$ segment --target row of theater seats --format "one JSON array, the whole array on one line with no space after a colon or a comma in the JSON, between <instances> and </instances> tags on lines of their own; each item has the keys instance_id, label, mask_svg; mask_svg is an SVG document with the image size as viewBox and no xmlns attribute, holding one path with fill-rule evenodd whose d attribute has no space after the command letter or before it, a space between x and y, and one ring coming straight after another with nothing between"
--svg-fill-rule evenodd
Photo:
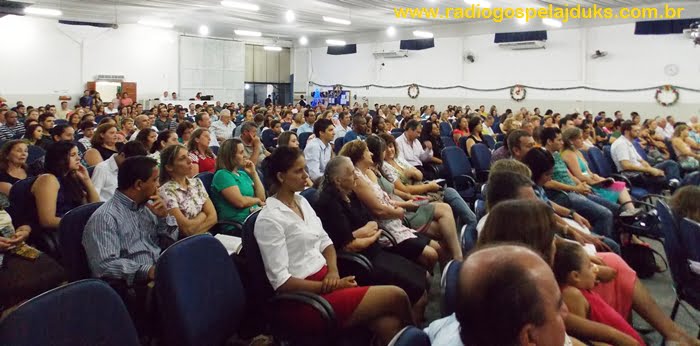
<instances>
[{"instance_id":1,"label":"row of theater seats","mask_svg":"<svg viewBox=\"0 0 700 346\"><path fill-rule=\"evenodd\" d=\"M275 295L267 279L253 230L259 212L250 215L241 228L243 247L241 254L230 256L222 244L210 234L197 235L183 239L167 248L158 259L154 288L155 304L148 309L159 326L154 336L166 345L222 345L234 334L263 333L273 335L276 339L298 344L330 344L341 338L365 345L370 337L366 331L338 334L333 309L324 299L317 295L303 292ZM103 204L99 202L78 207L65 214L56 233L59 237L60 259L72 284L43 294L25 303L0 324L0 341L8 340L10 345L125 345L138 344L134 327L122 303L114 298L131 294L121 283L91 280L85 253L81 243L83 230L89 218ZM338 259L341 275L356 275L358 283L367 282L372 269L371 264L363 255L339 252ZM309 306L325 321L325 328L310 333L302 327L304 322L277 313L288 304L301 304ZM423 331L412 327L406 329L395 338L395 345L429 345L429 339ZM309 188L303 195L308 198L315 196L315 190ZM60 317L68 312L72 316L68 320Z\"/></svg>"}]
</instances>

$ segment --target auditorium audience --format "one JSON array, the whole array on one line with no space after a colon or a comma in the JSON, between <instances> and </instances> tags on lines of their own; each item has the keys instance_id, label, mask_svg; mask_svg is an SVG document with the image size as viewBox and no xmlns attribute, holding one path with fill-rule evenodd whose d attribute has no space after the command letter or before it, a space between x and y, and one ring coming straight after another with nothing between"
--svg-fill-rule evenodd
<instances>
[{"instance_id":1,"label":"auditorium audience","mask_svg":"<svg viewBox=\"0 0 700 346\"><path fill-rule=\"evenodd\" d=\"M162 150L169 146L174 145L180 144L177 135L174 131L166 130L159 133L154 144L152 146L148 155L150 157L156 159L160 166L160 154Z\"/></svg>"},{"instance_id":2,"label":"auditorium audience","mask_svg":"<svg viewBox=\"0 0 700 346\"><path fill-rule=\"evenodd\" d=\"M125 160L131 157L138 156L145 156L147 152L143 144L137 141L130 141L123 145L118 152L108 159L96 165L92 174L91 178L93 185L99 196L101 201L105 202L112 198L117 187L118 179L118 172L120 167Z\"/></svg>"},{"instance_id":3,"label":"auditorium audience","mask_svg":"<svg viewBox=\"0 0 700 346\"><path fill-rule=\"evenodd\" d=\"M86 151L83 158L87 162L88 166L93 166L109 158L113 155L116 154L123 144L117 142L117 130L116 126L108 124L104 124L97 127L91 141L92 148Z\"/></svg>"},{"instance_id":4,"label":"auditorium audience","mask_svg":"<svg viewBox=\"0 0 700 346\"><path fill-rule=\"evenodd\" d=\"M189 141L191 137L192 132L194 132L195 127L193 123L188 121L184 121L177 125L176 133L178 137L178 141L182 144L186 145Z\"/></svg>"},{"instance_id":5,"label":"auditorium audience","mask_svg":"<svg viewBox=\"0 0 700 346\"><path fill-rule=\"evenodd\" d=\"M169 214L167 221L169 226L177 226L180 238L206 232L217 223L217 214L201 180L195 177L190 179L193 164L190 158L192 154L183 146L178 144L165 148L161 153L160 183L159 194L164 202ZM203 131L208 134L207 130L197 129Z\"/></svg>"},{"instance_id":6,"label":"auditorium audience","mask_svg":"<svg viewBox=\"0 0 700 346\"><path fill-rule=\"evenodd\" d=\"M86 168L81 165L77 147L73 143L60 141L50 145L47 149L45 157L45 174L39 175L30 190L34 197L38 214L38 222L41 227L48 229L58 229L62 216L70 210L85 203L99 202L100 198L93 185Z\"/></svg>"},{"instance_id":7,"label":"auditorium audience","mask_svg":"<svg viewBox=\"0 0 700 346\"><path fill-rule=\"evenodd\" d=\"M466 151L468 155L471 155L471 149L474 144L483 143L483 137L482 133L483 129L483 124L482 126L483 119L480 117L471 117L468 122L468 129L470 134L466 142Z\"/></svg>"},{"instance_id":8,"label":"auditorium audience","mask_svg":"<svg viewBox=\"0 0 700 346\"><path fill-rule=\"evenodd\" d=\"M263 160L271 154L266 150L262 144L262 142L258 136L258 130L255 124L251 122L246 122L241 125L241 134L240 138L244 146L246 157L248 159L255 164L257 168L260 168Z\"/></svg>"},{"instance_id":9,"label":"auditorium audience","mask_svg":"<svg viewBox=\"0 0 700 346\"><path fill-rule=\"evenodd\" d=\"M440 127L438 122L433 122L427 121L422 129L419 141L423 143L429 142L431 144L433 155L431 159L430 163L438 165L442 164L442 158L441 154L444 147L440 134Z\"/></svg>"},{"instance_id":10,"label":"auditorium audience","mask_svg":"<svg viewBox=\"0 0 700 346\"><path fill-rule=\"evenodd\" d=\"M314 111L310 109L308 109L304 111L304 123L300 126L297 129L297 134L300 135L307 132L313 132L313 126L316 121L316 115Z\"/></svg>"},{"instance_id":11,"label":"auditorium audience","mask_svg":"<svg viewBox=\"0 0 700 346\"><path fill-rule=\"evenodd\" d=\"M676 191L670 201L669 205L677 218L687 218L700 223L700 186L692 185L682 187ZM687 244L691 246L697 246L697 244Z\"/></svg>"},{"instance_id":12,"label":"auditorium audience","mask_svg":"<svg viewBox=\"0 0 700 346\"><path fill-rule=\"evenodd\" d=\"M368 128L367 119L361 114L355 114L352 118L352 130L348 131L347 132L344 137L344 143L348 143L356 139L364 140L368 133Z\"/></svg>"},{"instance_id":13,"label":"auditorium audience","mask_svg":"<svg viewBox=\"0 0 700 346\"><path fill-rule=\"evenodd\" d=\"M27 144L20 140L11 140L3 144L0 150L0 193L9 196L10 190L15 183L28 177L27 168L28 149Z\"/></svg>"},{"instance_id":14,"label":"auditorium audience","mask_svg":"<svg viewBox=\"0 0 700 346\"><path fill-rule=\"evenodd\" d=\"M249 215L265 205L266 193L254 164L249 160L245 158L245 151L241 140L233 138L223 142L216 161L216 171L212 181L210 197L216 209L219 219L235 221L242 224Z\"/></svg>"},{"instance_id":15,"label":"auditorium audience","mask_svg":"<svg viewBox=\"0 0 700 346\"><path fill-rule=\"evenodd\" d=\"M381 286L359 287L353 276L339 278L335 250L332 242L324 230L319 219L305 198L294 193L304 190L306 180L305 163L302 152L294 148L280 147L266 160L265 171L266 182L273 194L267 201L267 206L260 212L255 225L255 235L263 260L267 276L274 290L280 293L295 292L309 292L320 294L334 309L338 326L343 329L366 324L378 337L381 344L387 344L404 326L412 324L410 303L405 292L396 286ZM305 324L314 324L307 319Z\"/></svg>"},{"instance_id":16,"label":"auditorium audience","mask_svg":"<svg viewBox=\"0 0 700 346\"><path fill-rule=\"evenodd\" d=\"M84 122L80 124L80 134L83 136L77 140L84 147L78 149L82 151L82 155L86 151L92 148L91 141L94 135L95 124L91 122Z\"/></svg>"},{"instance_id":17,"label":"auditorium audience","mask_svg":"<svg viewBox=\"0 0 700 346\"><path fill-rule=\"evenodd\" d=\"M436 178L434 173L428 168L424 167L430 165L433 161L433 152L432 143L428 141L421 144L419 140L422 128L421 122L414 120L409 120L406 124L404 133L396 139L396 146L398 150L398 155L412 166L420 170L425 178L429 180Z\"/></svg>"},{"instance_id":18,"label":"auditorium audience","mask_svg":"<svg viewBox=\"0 0 700 346\"><path fill-rule=\"evenodd\" d=\"M694 171L700 169L700 162L697 160L700 159L700 155L695 152L688 143L690 128L684 124L680 124L675 127L674 134L671 140L672 145L677 157L677 161L680 167L685 171Z\"/></svg>"},{"instance_id":19,"label":"auditorium audience","mask_svg":"<svg viewBox=\"0 0 700 346\"><path fill-rule=\"evenodd\" d=\"M141 143L145 147L148 152L150 152L157 140L158 134L159 133L150 128L145 128L138 133L136 137L131 140L136 141Z\"/></svg>"},{"instance_id":20,"label":"auditorium audience","mask_svg":"<svg viewBox=\"0 0 700 346\"><path fill-rule=\"evenodd\" d=\"M319 119L314 125L313 130L314 138L308 141L304 149L304 153L309 177L317 186L323 176L326 165L334 154L332 145L334 136L334 127L330 119Z\"/></svg>"},{"instance_id":21,"label":"auditorium audience","mask_svg":"<svg viewBox=\"0 0 700 346\"><path fill-rule=\"evenodd\" d=\"M17 112L11 111L7 111L4 116L5 120L4 124L0 124L0 140L8 140L13 139L20 138L24 136L25 130L24 124L18 121L18 116Z\"/></svg>"},{"instance_id":22,"label":"auditorium audience","mask_svg":"<svg viewBox=\"0 0 700 346\"><path fill-rule=\"evenodd\" d=\"M338 113L338 125L335 129L334 140L338 138L344 138L347 133L351 130L350 125L352 118L348 111L342 111Z\"/></svg>"},{"instance_id":23,"label":"auditorium audience","mask_svg":"<svg viewBox=\"0 0 700 346\"><path fill-rule=\"evenodd\" d=\"M33 123L35 124L28 125L24 136L24 140L30 145L35 145L39 146L43 138L44 138L43 133L43 127L37 123Z\"/></svg>"},{"instance_id":24,"label":"auditorium audience","mask_svg":"<svg viewBox=\"0 0 700 346\"><path fill-rule=\"evenodd\" d=\"M452 134L455 144L459 145L460 139L462 137L468 137L469 135L468 123L469 119L465 117L457 119L457 123L455 129L454 129Z\"/></svg>"}]
</instances>

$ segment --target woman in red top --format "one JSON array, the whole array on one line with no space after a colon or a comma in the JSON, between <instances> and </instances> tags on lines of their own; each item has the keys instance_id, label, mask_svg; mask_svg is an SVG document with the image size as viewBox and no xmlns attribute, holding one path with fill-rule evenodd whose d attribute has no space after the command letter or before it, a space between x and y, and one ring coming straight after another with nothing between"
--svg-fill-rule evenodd
<instances>
[{"instance_id":1,"label":"woman in red top","mask_svg":"<svg viewBox=\"0 0 700 346\"><path fill-rule=\"evenodd\" d=\"M455 144L459 145L459 141L461 137L469 136L468 121L466 117L465 117L458 119L456 127L453 131L453 139L455 143Z\"/></svg>"},{"instance_id":2,"label":"woman in red top","mask_svg":"<svg viewBox=\"0 0 700 346\"><path fill-rule=\"evenodd\" d=\"M192 161L192 177L199 173L206 172L215 172L216 157L209 147L211 135L207 129L199 128L192 134L188 143L188 148L190 160Z\"/></svg>"}]
</instances>

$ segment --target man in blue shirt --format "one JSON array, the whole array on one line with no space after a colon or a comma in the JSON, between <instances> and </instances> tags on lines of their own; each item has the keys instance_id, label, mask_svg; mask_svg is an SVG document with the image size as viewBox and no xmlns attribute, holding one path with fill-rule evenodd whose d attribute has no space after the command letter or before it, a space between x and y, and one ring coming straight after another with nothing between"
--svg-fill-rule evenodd
<instances>
[{"instance_id":1,"label":"man in blue shirt","mask_svg":"<svg viewBox=\"0 0 700 346\"><path fill-rule=\"evenodd\" d=\"M85 89L84 94L80 99L79 102L82 107L84 107L91 108L93 103L93 98L94 97L90 96L90 91Z\"/></svg>"},{"instance_id":2,"label":"man in blue shirt","mask_svg":"<svg viewBox=\"0 0 700 346\"><path fill-rule=\"evenodd\" d=\"M308 109L304 111L304 115L305 123L298 127L297 131L297 135L301 135L303 133L309 132L313 132L313 126L316 120L316 115L314 111L310 109Z\"/></svg>"},{"instance_id":3,"label":"man in blue shirt","mask_svg":"<svg viewBox=\"0 0 700 346\"><path fill-rule=\"evenodd\" d=\"M347 132L344 138L344 143L348 143L356 139L365 140L367 135L367 120L363 115L359 114L354 114L353 119L352 130Z\"/></svg>"},{"instance_id":4,"label":"man in blue shirt","mask_svg":"<svg viewBox=\"0 0 700 346\"><path fill-rule=\"evenodd\" d=\"M326 165L332 156L333 149L331 145L334 138L334 127L331 121L327 119L319 119L314 125L314 134L315 138L308 142L304 150L304 154L306 161L306 166L310 178L316 186L324 174Z\"/></svg>"}]
</instances>

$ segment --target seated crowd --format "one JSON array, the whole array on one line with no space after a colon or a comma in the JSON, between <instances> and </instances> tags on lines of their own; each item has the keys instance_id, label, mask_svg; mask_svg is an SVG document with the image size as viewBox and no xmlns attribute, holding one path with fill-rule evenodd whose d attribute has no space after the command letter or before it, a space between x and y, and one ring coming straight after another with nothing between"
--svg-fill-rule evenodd
<instances>
[{"instance_id":1,"label":"seated crowd","mask_svg":"<svg viewBox=\"0 0 700 346\"><path fill-rule=\"evenodd\" d=\"M699 189L696 171L700 168L700 125L694 116L688 124L662 117L644 120L634 111L628 120L618 111L611 120L602 112L564 115L523 108L517 111L451 106L439 111L434 106L366 105L290 105L190 104L187 108L168 104L167 98L148 111L125 95L105 104L88 91L77 106L40 107L0 105L0 220L4 223L0 243L0 311L6 314L23 301L66 282L60 254L42 241L58 233L64 214L84 204L103 202L87 221L81 238L91 276L135 288L143 298L126 302L135 322L147 324L148 284L154 280L157 260L166 247L183 238L208 232L242 237L241 225L255 213L254 234L269 285L275 293L307 292L319 295L332 306L340 330L362 327L372 332L380 344L388 344L405 326L426 324L425 312L436 264L460 263L455 313L432 322L425 330L434 345L596 344L633 345L646 343L628 320L634 310L667 340L693 345L700 343L665 315L635 273L620 255L623 245L647 245L618 221L647 212L637 204L632 187L667 196L676 192L670 204L676 215L700 221ZM359 283L355 275L341 275L338 257L346 252L364 255L374 270ZM465 176L451 176L455 152L477 168L484 147L489 155L483 176L467 167ZM603 152L617 180L600 170L590 157ZM24 259L30 244L43 252L35 262ZM288 312L312 324L306 310ZM25 199L27 208L13 208L12 201ZM474 233L474 247L465 245L464 237ZM479 200L487 205L479 211Z\"/></svg>"}]
</instances>

